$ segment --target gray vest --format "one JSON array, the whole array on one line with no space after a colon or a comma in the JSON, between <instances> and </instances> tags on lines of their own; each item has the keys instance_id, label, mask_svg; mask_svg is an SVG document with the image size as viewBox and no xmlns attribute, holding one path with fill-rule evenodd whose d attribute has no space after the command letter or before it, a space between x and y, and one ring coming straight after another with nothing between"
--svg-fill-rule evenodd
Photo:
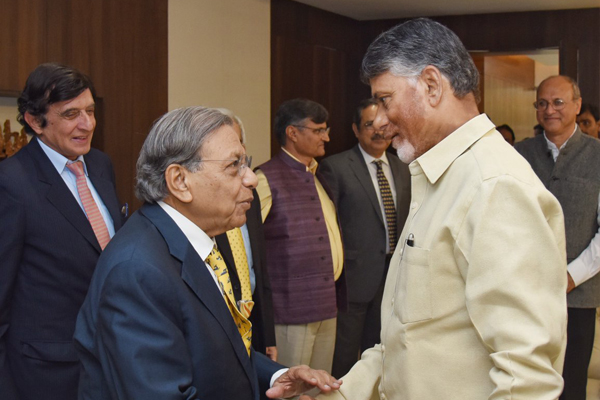
<instances>
[{"instance_id":1,"label":"gray vest","mask_svg":"<svg viewBox=\"0 0 600 400\"><path fill-rule=\"evenodd\" d=\"M560 152L555 163L543 135L518 143L516 148L529 162L535 172L546 187L558 200L562 207L565 218L566 246L568 263L578 257L582 251L586 249L599 228L597 221L598 207L598 201L600 190L600 141L583 134L578 128L575 133ZM567 297L568 306L576 308L592 308L600 306L600 275L599 273L570 292Z\"/></svg>"}]
</instances>

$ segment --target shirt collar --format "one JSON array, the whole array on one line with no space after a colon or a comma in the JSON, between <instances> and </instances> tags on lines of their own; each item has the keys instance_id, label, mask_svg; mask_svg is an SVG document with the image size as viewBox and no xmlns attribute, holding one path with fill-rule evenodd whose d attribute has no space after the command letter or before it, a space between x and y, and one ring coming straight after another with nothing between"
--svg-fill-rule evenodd
<instances>
[{"instance_id":1,"label":"shirt collar","mask_svg":"<svg viewBox=\"0 0 600 400\"><path fill-rule=\"evenodd\" d=\"M495 126L485 114L481 114L468 121L445 138L424 154L408 165L412 175L416 175L422 170L431 184L435 184L436 182L456 159L483 136L495 128Z\"/></svg>"},{"instance_id":2,"label":"shirt collar","mask_svg":"<svg viewBox=\"0 0 600 400\"><path fill-rule=\"evenodd\" d=\"M311 161L310 165L306 167L306 172L311 172L314 176L316 173L318 165L317 161L313 158ZM298 162L302 164L304 164L288 151L285 148L281 147L281 151L282 150L293 159Z\"/></svg>"},{"instance_id":3,"label":"shirt collar","mask_svg":"<svg viewBox=\"0 0 600 400\"><path fill-rule=\"evenodd\" d=\"M36 137L35 140L37 140L40 146L51 162L60 175L65 169L67 164L73 162L67 158L50 147ZM84 169L85 175L88 175L86 166L83 155L79 155L76 160L82 162Z\"/></svg>"},{"instance_id":4,"label":"shirt collar","mask_svg":"<svg viewBox=\"0 0 600 400\"><path fill-rule=\"evenodd\" d=\"M181 230L203 261L207 259L215 244L212 238L209 237L204 231L182 214L169 205L162 201L157 202L161 208L172 218L175 223Z\"/></svg>"},{"instance_id":5,"label":"shirt collar","mask_svg":"<svg viewBox=\"0 0 600 400\"><path fill-rule=\"evenodd\" d=\"M561 145L560 149L551 141L548 139L545 130L544 130L543 134L547 144L549 150L550 150L554 153L558 154L558 152L564 148L568 142L573 136L577 130L578 126L579 125L575 124L574 130L567 140Z\"/></svg>"},{"instance_id":6,"label":"shirt collar","mask_svg":"<svg viewBox=\"0 0 600 400\"><path fill-rule=\"evenodd\" d=\"M388 159L386 153L386 151L384 151L381 157L377 158L374 157L367 153L362 147L359 142L358 146L361 153L367 165L370 165L373 161L377 160L381 160L385 165L389 164Z\"/></svg>"}]
</instances>

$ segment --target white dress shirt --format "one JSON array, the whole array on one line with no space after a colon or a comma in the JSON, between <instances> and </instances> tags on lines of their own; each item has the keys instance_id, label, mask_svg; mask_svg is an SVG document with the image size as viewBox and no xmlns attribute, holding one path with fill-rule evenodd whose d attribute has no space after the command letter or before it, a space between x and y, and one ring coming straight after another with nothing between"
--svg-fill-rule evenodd
<instances>
[{"instance_id":1,"label":"white dress shirt","mask_svg":"<svg viewBox=\"0 0 600 400\"><path fill-rule=\"evenodd\" d=\"M582 252L579 256L568 264L567 269L576 286L578 286L590 279L600 272L600 228L599 230L592 239L587 247ZM555 162L560 152L566 145L568 141L576 131L577 127L576 125L572 134L559 149L554 143L549 140L544 131L544 137ZM600 193L599 194L597 216L597 222L600 227Z\"/></svg>"}]
</instances>

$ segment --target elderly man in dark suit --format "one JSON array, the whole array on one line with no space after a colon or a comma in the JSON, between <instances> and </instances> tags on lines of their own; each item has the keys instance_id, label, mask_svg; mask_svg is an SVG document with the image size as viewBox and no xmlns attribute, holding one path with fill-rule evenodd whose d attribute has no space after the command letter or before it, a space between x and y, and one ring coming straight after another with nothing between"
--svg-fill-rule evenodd
<instances>
[{"instance_id":1,"label":"elderly man in dark suit","mask_svg":"<svg viewBox=\"0 0 600 400\"><path fill-rule=\"evenodd\" d=\"M377 113L377 102L373 99L366 99L361 102L355 113L352 128L359 142L353 149L326 158L321 162L319 170L332 192L332 198L337 207L344 246L344 262L347 278L348 311L338 311L336 343L332 371L333 376L344 376L359 358L359 353L380 342L381 317L380 310L387 269L399 234L404 226L410 202L410 176L407 165L402 163L395 155L388 155L386 151L392 139L386 139L381 131L374 129L373 122Z\"/></svg>"},{"instance_id":2,"label":"elderly man in dark suit","mask_svg":"<svg viewBox=\"0 0 600 400\"><path fill-rule=\"evenodd\" d=\"M82 304L99 255L122 222L115 186L112 164L106 155L90 147L96 123L94 116L94 89L89 78L75 69L55 64L42 64L32 72L18 101L19 119L28 133L36 135L31 142L15 155L0 164L0 396L5 400L51 399L60 400L76 400L80 366L72 340L77 312Z\"/></svg>"},{"instance_id":3,"label":"elderly man in dark suit","mask_svg":"<svg viewBox=\"0 0 600 400\"><path fill-rule=\"evenodd\" d=\"M192 107L169 112L156 122L143 145L137 165L136 195L146 203L115 237L100 259L87 296L79 314L74 339L83 365L78 399L224 399L257 400L262 390L271 398L293 396L316 385L324 392L339 387L339 382L323 371L316 371L304 366L281 370L281 366L251 348L251 324L235 302L228 270L214 241L215 236L243 224L253 198L252 191L257 182L244 149L231 126L231 119L218 111L201 107Z\"/></svg>"}]
</instances>

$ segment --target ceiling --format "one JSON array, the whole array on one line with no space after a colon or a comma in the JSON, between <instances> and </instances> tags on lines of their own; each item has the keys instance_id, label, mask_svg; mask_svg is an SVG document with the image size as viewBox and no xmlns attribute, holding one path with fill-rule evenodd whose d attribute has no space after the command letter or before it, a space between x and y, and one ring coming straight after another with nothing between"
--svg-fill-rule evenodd
<instances>
[{"instance_id":1,"label":"ceiling","mask_svg":"<svg viewBox=\"0 0 600 400\"><path fill-rule=\"evenodd\" d=\"M295 1L358 20L409 18L423 16L431 17L449 15L482 14L492 13L534 11L587 8L600 8L600 0L479 0L475 1L471 0L295 0Z\"/></svg>"}]
</instances>

